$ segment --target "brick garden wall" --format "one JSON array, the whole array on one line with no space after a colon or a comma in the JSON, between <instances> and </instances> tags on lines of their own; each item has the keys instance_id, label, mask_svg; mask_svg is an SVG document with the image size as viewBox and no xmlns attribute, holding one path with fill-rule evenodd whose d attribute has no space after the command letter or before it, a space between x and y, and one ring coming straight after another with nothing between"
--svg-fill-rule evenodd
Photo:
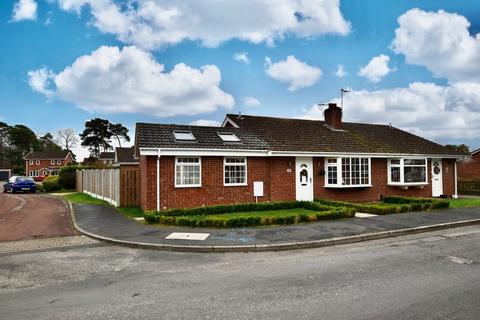
<instances>
[{"instance_id":1,"label":"brick garden wall","mask_svg":"<svg viewBox=\"0 0 480 320\"><path fill-rule=\"evenodd\" d=\"M296 196L295 177L295 157L249 157L247 161L247 186L223 186L223 157L202 157L202 187L174 188L175 157L171 157L161 157L160 164L160 180L161 208L166 209L182 207L192 207L249 202L254 202L253 191L253 181L264 181L264 196L258 201L276 201L295 200ZM372 187L366 188L346 188L342 189L324 188L324 177L320 174L324 167L324 158L313 158L314 182L314 197L358 202L373 201L379 200L381 196L397 195L406 196L431 197L431 184L418 188L401 189L397 187L387 186L387 159L372 159L371 165L372 177ZM141 194L141 205L144 210L156 210L156 156L140 156ZM451 196L454 192L454 161L443 159L443 173L444 193ZM431 162L428 160L428 181L431 181Z\"/></svg>"}]
</instances>

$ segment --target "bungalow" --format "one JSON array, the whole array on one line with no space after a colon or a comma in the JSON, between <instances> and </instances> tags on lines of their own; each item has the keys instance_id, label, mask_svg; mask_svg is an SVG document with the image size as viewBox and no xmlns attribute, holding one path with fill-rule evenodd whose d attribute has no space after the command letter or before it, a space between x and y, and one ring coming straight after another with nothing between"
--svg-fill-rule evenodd
<instances>
[{"instance_id":1,"label":"bungalow","mask_svg":"<svg viewBox=\"0 0 480 320\"><path fill-rule=\"evenodd\" d=\"M136 123L135 154L139 157L141 206L145 210L157 210L182 207L192 207L260 201L311 200L319 198L354 201L375 201L390 195L433 197L457 197L456 161L463 156L445 147L389 125L380 125L342 122L342 109L331 103L324 112L325 121L306 120L227 114L221 127L202 127L196 126Z\"/></svg>"},{"instance_id":2,"label":"bungalow","mask_svg":"<svg viewBox=\"0 0 480 320\"><path fill-rule=\"evenodd\" d=\"M98 162L104 165L113 165L115 161L115 152L101 152L98 158Z\"/></svg>"},{"instance_id":3,"label":"bungalow","mask_svg":"<svg viewBox=\"0 0 480 320\"><path fill-rule=\"evenodd\" d=\"M458 176L459 180L475 180L480 181L480 148L471 153L471 157L464 160L458 163Z\"/></svg>"},{"instance_id":4,"label":"bungalow","mask_svg":"<svg viewBox=\"0 0 480 320\"><path fill-rule=\"evenodd\" d=\"M57 175L60 169L68 164L73 162L73 157L70 151L33 151L28 153L25 157L26 164L25 168L26 174L31 177L36 177L53 175Z\"/></svg>"}]
</instances>

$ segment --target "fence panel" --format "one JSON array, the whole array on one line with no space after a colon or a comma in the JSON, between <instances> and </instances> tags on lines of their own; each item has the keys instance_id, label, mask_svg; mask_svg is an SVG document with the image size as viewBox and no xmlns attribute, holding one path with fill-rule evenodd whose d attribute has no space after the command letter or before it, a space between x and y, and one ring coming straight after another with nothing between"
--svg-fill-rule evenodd
<instances>
[{"instance_id":1,"label":"fence panel","mask_svg":"<svg viewBox=\"0 0 480 320\"><path fill-rule=\"evenodd\" d=\"M77 191L88 194L93 197L106 201L115 206L121 206L120 197L120 169L93 169L91 170L83 170L77 171Z\"/></svg>"},{"instance_id":2,"label":"fence panel","mask_svg":"<svg viewBox=\"0 0 480 320\"><path fill-rule=\"evenodd\" d=\"M480 181L458 181L458 194L475 195L480 195Z\"/></svg>"},{"instance_id":3,"label":"fence panel","mask_svg":"<svg viewBox=\"0 0 480 320\"><path fill-rule=\"evenodd\" d=\"M138 168L133 169L120 169L120 202L122 206L136 206L140 205L140 185L139 172Z\"/></svg>"}]
</instances>

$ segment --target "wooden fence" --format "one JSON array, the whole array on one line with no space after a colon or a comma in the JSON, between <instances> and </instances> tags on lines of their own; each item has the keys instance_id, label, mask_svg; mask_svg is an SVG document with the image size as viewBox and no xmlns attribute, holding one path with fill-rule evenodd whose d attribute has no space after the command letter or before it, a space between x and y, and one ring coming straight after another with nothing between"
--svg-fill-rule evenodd
<instances>
[{"instance_id":1,"label":"wooden fence","mask_svg":"<svg viewBox=\"0 0 480 320\"><path fill-rule=\"evenodd\" d=\"M140 203L140 186L139 171L137 167L133 169L102 169L80 170L76 172L76 180L77 191L85 193L93 197L104 200L113 205L125 207L130 206L138 206Z\"/></svg>"},{"instance_id":2,"label":"wooden fence","mask_svg":"<svg viewBox=\"0 0 480 320\"><path fill-rule=\"evenodd\" d=\"M459 194L472 195L480 195L480 181L458 181L458 192Z\"/></svg>"}]
</instances>

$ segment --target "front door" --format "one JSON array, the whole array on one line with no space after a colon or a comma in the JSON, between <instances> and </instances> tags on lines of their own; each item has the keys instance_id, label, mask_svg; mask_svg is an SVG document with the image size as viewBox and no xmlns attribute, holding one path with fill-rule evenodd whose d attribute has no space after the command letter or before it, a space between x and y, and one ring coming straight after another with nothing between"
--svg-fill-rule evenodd
<instances>
[{"instance_id":1,"label":"front door","mask_svg":"<svg viewBox=\"0 0 480 320\"><path fill-rule=\"evenodd\" d=\"M432 196L434 197L438 197L442 195L443 193L443 183L442 174L443 176L442 160L440 159L432 159Z\"/></svg>"},{"instance_id":2,"label":"front door","mask_svg":"<svg viewBox=\"0 0 480 320\"><path fill-rule=\"evenodd\" d=\"M313 201L313 167L312 158L296 157L296 201Z\"/></svg>"}]
</instances>

